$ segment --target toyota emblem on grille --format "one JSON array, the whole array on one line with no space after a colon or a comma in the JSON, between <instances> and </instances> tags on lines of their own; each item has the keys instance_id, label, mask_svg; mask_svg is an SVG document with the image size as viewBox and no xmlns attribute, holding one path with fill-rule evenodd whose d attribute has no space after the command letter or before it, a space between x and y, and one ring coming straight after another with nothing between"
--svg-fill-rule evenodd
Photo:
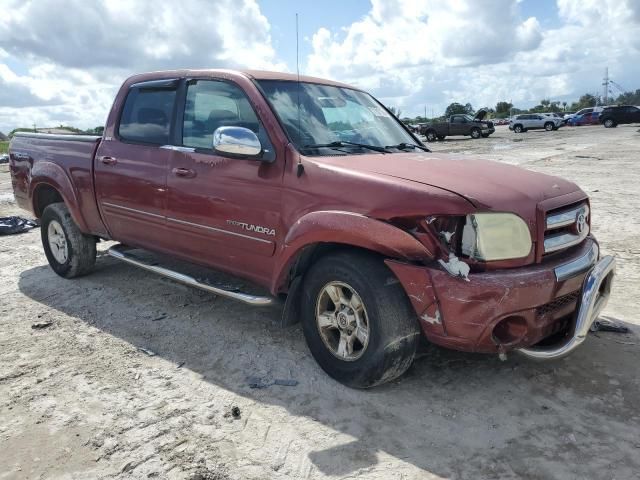
<instances>
[{"instance_id":1,"label":"toyota emblem on grille","mask_svg":"<svg viewBox=\"0 0 640 480\"><path fill-rule=\"evenodd\" d=\"M586 218L585 213L582 209L578 214L576 220L576 229L579 234L583 232L586 227Z\"/></svg>"}]
</instances>

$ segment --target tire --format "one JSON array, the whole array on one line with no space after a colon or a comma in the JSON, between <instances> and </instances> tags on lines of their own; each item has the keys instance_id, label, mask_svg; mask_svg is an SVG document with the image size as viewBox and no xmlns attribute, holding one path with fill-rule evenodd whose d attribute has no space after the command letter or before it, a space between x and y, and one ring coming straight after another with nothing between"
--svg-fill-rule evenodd
<instances>
[{"instance_id":1,"label":"tire","mask_svg":"<svg viewBox=\"0 0 640 480\"><path fill-rule=\"evenodd\" d=\"M554 130L554 126L555 126L553 122L547 122L544 124L544 128L546 131L550 131Z\"/></svg>"},{"instance_id":2,"label":"tire","mask_svg":"<svg viewBox=\"0 0 640 480\"><path fill-rule=\"evenodd\" d=\"M446 137L447 136L442 135L438 135L437 138L439 141L443 141Z\"/></svg>"},{"instance_id":3,"label":"tire","mask_svg":"<svg viewBox=\"0 0 640 480\"><path fill-rule=\"evenodd\" d=\"M327 374L339 382L353 388L369 388L392 380L403 374L412 364L420 338L420 330L415 313L401 285L379 257L358 252L343 252L325 256L312 266L305 276L301 303L302 325L307 344L316 361ZM359 304L359 315L354 315L352 309L338 310L328 291L333 289L335 298L336 287L346 305ZM340 352L343 335L347 338L352 337L351 351L345 346ZM357 333L363 323L366 327L367 334L363 343ZM321 327L318 319L324 311L325 326ZM337 315L337 311L344 311L347 315Z\"/></svg>"},{"instance_id":4,"label":"tire","mask_svg":"<svg viewBox=\"0 0 640 480\"><path fill-rule=\"evenodd\" d=\"M72 278L84 275L90 272L94 268L96 257L96 241L95 237L83 234L72 219L69 211L64 203L53 203L46 207L41 218L41 235L43 246L48 262L55 273L64 278Z\"/></svg>"},{"instance_id":5,"label":"tire","mask_svg":"<svg viewBox=\"0 0 640 480\"><path fill-rule=\"evenodd\" d=\"M617 126L616 122L612 119L610 118L608 118L604 120L603 124L605 128L613 128Z\"/></svg>"},{"instance_id":6,"label":"tire","mask_svg":"<svg viewBox=\"0 0 640 480\"><path fill-rule=\"evenodd\" d=\"M513 127L513 131L516 133L520 133L524 132L523 126L518 124Z\"/></svg>"},{"instance_id":7,"label":"tire","mask_svg":"<svg viewBox=\"0 0 640 480\"><path fill-rule=\"evenodd\" d=\"M434 142L438 138L435 131L431 130L428 130L425 135L428 142Z\"/></svg>"},{"instance_id":8,"label":"tire","mask_svg":"<svg viewBox=\"0 0 640 480\"><path fill-rule=\"evenodd\" d=\"M475 127L476 128L471 129L470 134L473 139L478 139L482 137L481 131L479 128Z\"/></svg>"}]
</instances>

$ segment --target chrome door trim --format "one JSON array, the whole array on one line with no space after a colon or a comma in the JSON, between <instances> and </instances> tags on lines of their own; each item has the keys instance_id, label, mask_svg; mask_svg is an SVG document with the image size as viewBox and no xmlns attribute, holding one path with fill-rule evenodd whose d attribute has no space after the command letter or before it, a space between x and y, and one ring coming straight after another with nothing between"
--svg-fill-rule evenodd
<instances>
[{"instance_id":1,"label":"chrome door trim","mask_svg":"<svg viewBox=\"0 0 640 480\"><path fill-rule=\"evenodd\" d=\"M171 222L203 229L216 232L230 235L248 239L264 243L271 244L272 241L235 232L218 228L194 223L169 217L166 219Z\"/></svg>"},{"instance_id":2,"label":"chrome door trim","mask_svg":"<svg viewBox=\"0 0 640 480\"><path fill-rule=\"evenodd\" d=\"M189 147L170 145L164 145L158 148L174 151L186 153L193 153L195 152L195 148Z\"/></svg>"},{"instance_id":3,"label":"chrome door trim","mask_svg":"<svg viewBox=\"0 0 640 480\"><path fill-rule=\"evenodd\" d=\"M141 214L163 219L166 218L162 215L161 215L132 208L110 203L108 202L101 202L102 207L103 206L112 207L114 208Z\"/></svg>"}]
</instances>

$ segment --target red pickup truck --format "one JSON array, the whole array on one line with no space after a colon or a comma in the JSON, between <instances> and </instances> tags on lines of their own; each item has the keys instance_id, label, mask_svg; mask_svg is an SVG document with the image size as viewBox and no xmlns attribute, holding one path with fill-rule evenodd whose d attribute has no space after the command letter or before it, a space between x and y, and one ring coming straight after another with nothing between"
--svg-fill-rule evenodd
<instances>
[{"instance_id":1,"label":"red pickup truck","mask_svg":"<svg viewBox=\"0 0 640 480\"><path fill-rule=\"evenodd\" d=\"M458 350L499 354L516 351L532 359L562 358L582 343L591 325L608 300L615 264L613 257L600 257L598 244L591 234L589 197L572 182L503 164L432 153L378 101L359 89L331 81L270 72L213 70L182 70L135 75L124 82L111 109L102 137L17 134L10 144L10 166L16 201L40 219L43 247L53 271L67 279L89 273L96 260L96 242L107 239L119 242L108 253L119 259L185 283L258 306L283 301L283 325L301 321L308 346L321 367L336 380L353 387L370 387L398 377L412 364L420 339ZM143 259L134 250L148 250L230 273L269 289L269 296L231 291Z\"/></svg>"}]
</instances>

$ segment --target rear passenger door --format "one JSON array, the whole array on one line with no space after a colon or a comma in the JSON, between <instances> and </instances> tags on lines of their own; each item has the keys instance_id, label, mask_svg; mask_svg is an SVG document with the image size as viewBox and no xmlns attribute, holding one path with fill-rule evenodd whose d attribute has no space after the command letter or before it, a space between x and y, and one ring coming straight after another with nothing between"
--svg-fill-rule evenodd
<instances>
[{"instance_id":1,"label":"rear passenger door","mask_svg":"<svg viewBox=\"0 0 640 480\"><path fill-rule=\"evenodd\" d=\"M190 260L216 267L263 282L271 276L274 250L280 238L280 201L284 159L276 158L269 135L244 91L233 82L213 79L193 79L186 82L183 115L179 115L176 154L171 160L167 182L168 192L167 224L177 251ZM263 159L237 158L221 155L213 150L213 132L223 126L245 127L257 134L263 148Z\"/></svg>"},{"instance_id":2,"label":"rear passenger door","mask_svg":"<svg viewBox=\"0 0 640 480\"><path fill-rule=\"evenodd\" d=\"M170 242L166 234L165 215L167 197L166 186L167 169L173 152L162 147L169 143L175 108L178 80L170 79L135 84L130 87L121 113L115 137L104 139L96 152L95 175L95 188L98 205L103 219L113 239L132 245L152 249L165 249Z\"/></svg>"}]
</instances>

